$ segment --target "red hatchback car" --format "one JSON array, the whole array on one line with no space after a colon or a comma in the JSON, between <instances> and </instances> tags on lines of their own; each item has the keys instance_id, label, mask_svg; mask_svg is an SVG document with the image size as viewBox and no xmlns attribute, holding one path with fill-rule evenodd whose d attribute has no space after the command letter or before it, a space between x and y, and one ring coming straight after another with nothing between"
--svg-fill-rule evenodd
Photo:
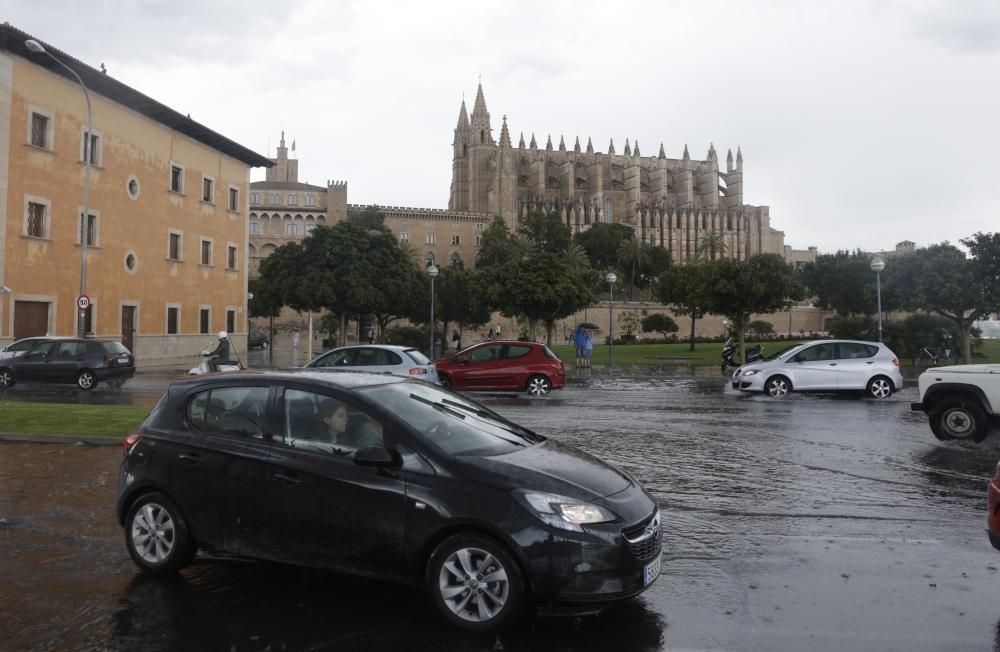
<instances>
[{"instance_id":1,"label":"red hatchback car","mask_svg":"<svg viewBox=\"0 0 1000 652\"><path fill-rule=\"evenodd\" d=\"M557 356L543 344L518 341L489 341L472 346L457 353L435 361L440 383L455 390L478 390L525 391L534 396L544 396L554 389L561 389L565 384L565 366Z\"/></svg>"},{"instance_id":2,"label":"red hatchback car","mask_svg":"<svg viewBox=\"0 0 1000 652\"><path fill-rule=\"evenodd\" d=\"M1000 463L998 463L994 476L988 488L988 527L987 531L992 544L996 549L1000 550Z\"/></svg>"}]
</instances>

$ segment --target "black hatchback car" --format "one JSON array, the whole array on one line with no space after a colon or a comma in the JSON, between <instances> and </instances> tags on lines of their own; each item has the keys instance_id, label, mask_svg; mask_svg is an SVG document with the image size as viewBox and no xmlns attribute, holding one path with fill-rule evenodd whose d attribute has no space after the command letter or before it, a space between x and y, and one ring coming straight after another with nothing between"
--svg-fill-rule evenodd
<instances>
[{"instance_id":1,"label":"black hatchback car","mask_svg":"<svg viewBox=\"0 0 1000 652\"><path fill-rule=\"evenodd\" d=\"M587 454L529 431L470 399L424 382L389 376L349 372L330 374L304 370L203 376L173 383L138 430L127 437L118 490L117 512L131 557L144 572L169 574L186 566L200 549L330 569L424 586L440 613L456 626L484 632L509 625L528 603L545 612L595 613L644 591L660 575L661 527L658 505L635 479Z\"/></svg>"},{"instance_id":2,"label":"black hatchback car","mask_svg":"<svg viewBox=\"0 0 1000 652\"><path fill-rule=\"evenodd\" d=\"M93 390L100 381L119 386L135 374L135 361L129 350L118 341L68 338L61 338L40 342L17 357L0 360L0 389L10 387L17 382L74 383L80 390Z\"/></svg>"}]
</instances>

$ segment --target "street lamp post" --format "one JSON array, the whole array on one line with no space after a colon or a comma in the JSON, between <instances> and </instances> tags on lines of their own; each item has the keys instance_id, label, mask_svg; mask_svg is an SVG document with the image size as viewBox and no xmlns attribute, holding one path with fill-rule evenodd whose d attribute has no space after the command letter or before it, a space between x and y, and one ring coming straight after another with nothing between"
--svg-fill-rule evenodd
<instances>
[{"instance_id":1,"label":"street lamp post","mask_svg":"<svg viewBox=\"0 0 1000 652\"><path fill-rule=\"evenodd\" d=\"M608 347L608 361L609 373L613 368L613 322L612 318L613 304L613 286L617 279L617 276L612 272L608 272L605 278L606 281L609 285L609 326Z\"/></svg>"},{"instance_id":2,"label":"street lamp post","mask_svg":"<svg viewBox=\"0 0 1000 652\"><path fill-rule=\"evenodd\" d=\"M881 257L875 257L872 261L870 267L876 274L877 304L878 343L883 341L882 320L882 314L880 288L880 273L885 267L885 263Z\"/></svg>"},{"instance_id":3,"label":"street lamp post","mask_svg":"<svg viewBox=\"0 0 1000 652\"><path fill-rule=\"evenodd\" d=\"M434 324L434 304L435 294L434 285L435 279L439 272L438 268L432 263L427 269L427 273L430 278L431 288L430 317L429 351L431 359L435 359Z\"/></svg>"},{"instance_id":4,"label":"street lamp post","mask_svg":"<svg viewBox=\"0 0 1000 652\"><path fill-rule=\"evenodd\" d=\"M83 90L87 106L87 128L83 150L84 158L84 174L82 227L80 231L81 247L80 280L79 297L85 296L87 289L87 254L89 230L89 193L91 161L94 155L92 149L92 110L89 92L81 77L71 68L61 60L48 51L36 40L28 39L24 45L32 52L47 55L71 73L76 79ZM85 316L87 308L82 308L78 305L77 331L80 338L86 338Z\"/></svg>"}]
</instances>

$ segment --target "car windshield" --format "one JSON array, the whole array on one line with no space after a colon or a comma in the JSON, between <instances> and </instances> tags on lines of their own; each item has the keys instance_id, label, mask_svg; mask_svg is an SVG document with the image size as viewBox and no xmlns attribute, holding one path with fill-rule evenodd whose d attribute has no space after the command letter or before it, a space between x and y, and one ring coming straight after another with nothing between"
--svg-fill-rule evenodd
<instances>
[{"instance_id":1,"label":"car windshield","mask_svg":"<svg viewBox=\"0 0 1000 652\"><path fill-rule=\"evenodd\" d=\"M378 404L408 425L426 442L448 454L457 456L480 455L496 455L527 447L544 440L544 438L509 421L481 405L458 395L431 385L423 386L412 383L395 383L358 389L359 393Z\"/></svg>"},{"instance_id":2,"label":"car windshield","mask_svg":"<svg viewBox=\"0 0 1000 652\"><path fill-rule=\"evenodd\" d=\"M803 344L794 344L796 345L789 346L765 358L765 360L770 361L780 359L785 357L789 354L797 350L803 346Z\"/></svg>"}]
</instances>

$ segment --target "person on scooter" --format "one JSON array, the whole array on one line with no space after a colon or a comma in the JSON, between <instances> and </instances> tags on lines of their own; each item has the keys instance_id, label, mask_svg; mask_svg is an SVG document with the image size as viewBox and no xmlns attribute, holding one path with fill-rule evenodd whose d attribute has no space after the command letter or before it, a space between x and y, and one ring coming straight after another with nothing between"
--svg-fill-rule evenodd
<instances>
[{"instance_id":1,"label":"person on scooter","mask_svg":"<svg viewBox=\"0 0 1000 652\"><path fill-rule=\"evenodd\" d=\"M234 364L229 358L230 354L230 344L227 332L223 331L218 333L218 344L216 348L208 353L208 363L211 371L218 371L218 365L223 364Z\"/></svg>"}]
</instances>

